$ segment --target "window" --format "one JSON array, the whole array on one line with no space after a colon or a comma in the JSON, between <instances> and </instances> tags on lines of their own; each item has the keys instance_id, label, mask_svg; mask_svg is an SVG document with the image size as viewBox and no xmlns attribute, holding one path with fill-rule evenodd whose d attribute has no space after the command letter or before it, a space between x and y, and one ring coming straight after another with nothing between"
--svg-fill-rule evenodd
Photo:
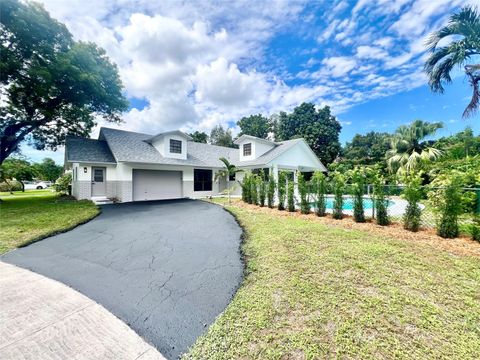
<instances>
[{"instance_id":1,"label":"window","mask_svg":"<svg viewBox=\"0 0 480 360\"><path fill-rule=\"evenodd\" d=\"M268 168L264 168L263 171L264 171L264 180L266 180L267 181L269 177L269 170ZM259 175L261 170L262 170L261 168L255 168L257 169L253 169L252 172L254 174Z\"/></svg>"},{"instance_id":2,"label":"window","mask_svg":"<svg viewBox=\"0 0 480 360\"><path fill-rule=\"evenodd\" d=\"M252 153L252 144L250 143L246 144L244 144L243 147L243 156L250 156Z\"/></svg>"},{"instance_id":3,"label":"window","mask_svg":"<svg viewBox=\"0 0 480 360\"><path fill-rule=\"evenodd\" d=\"M182 152L182 141L171 139L170 140L170 153L181 154Z\"/></svg>"},{"instance_id":4,"label":"window","mask_svg":"<svg viewBox=\"0 0 480 360\"><path fill-rule=\"evenodd\" d=\"M196 169L194 169L194 191L211 191L212 189L212 170Z\"/></svg>"},{"instance_id":5,"label":"window","mask_svg":"<svg viewBox=\"0 0 480 360\"><path fill-rule=\"evenodd\" d=\"M229 175L229 181L235 181L235 175L237 174L233 174Z\"/></svg>"},{"instance_id":6,"label":"window","mask_svg":"<svg viewBox=\"0 0 480 360\"><path fill-rule=\"evenodd\" d=\"M94 169L94 181L97 182L102 182L104 181L103 176L103 169Z\"/></svg>"}]
</instances>

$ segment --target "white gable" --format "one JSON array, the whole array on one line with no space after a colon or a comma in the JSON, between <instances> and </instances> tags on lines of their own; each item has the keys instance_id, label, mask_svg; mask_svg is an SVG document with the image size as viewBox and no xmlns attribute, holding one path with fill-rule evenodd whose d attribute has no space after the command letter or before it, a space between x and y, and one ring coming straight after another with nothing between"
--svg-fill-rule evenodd
<instances>
[{"instance_id":1,"label":"white gable","mask_svg":"<svg viewBox=\"0 0 480 360\"><path fill-rule=\"evenodd\" d=\"M279 167L297 169L301 171L310 171L317 170L326 171L325 167L316 156L311 149L306 143L305 141L300 141L289 149L271 161L268 165L273 166L275 165Z\"/></svg>"}]
</instances>

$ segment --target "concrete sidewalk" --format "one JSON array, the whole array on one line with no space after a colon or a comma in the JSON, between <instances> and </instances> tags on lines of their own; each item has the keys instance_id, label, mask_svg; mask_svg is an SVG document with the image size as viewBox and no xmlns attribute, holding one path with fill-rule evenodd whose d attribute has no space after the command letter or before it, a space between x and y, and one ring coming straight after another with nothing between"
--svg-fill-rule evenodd
<instances>
[{"instance_id":1,"label":"concrete sidewalk","mask_svg":"<svg viewBox=\"0 0 480 360\"><path fill-rule=\"evenodd\" d=\"M161 360L165 359L159 352L146 342L125 324L97 303L65 285L27 270L8 264L0 262L0 357L6 359L116 359Z\"/></svg>"}]
</instances>

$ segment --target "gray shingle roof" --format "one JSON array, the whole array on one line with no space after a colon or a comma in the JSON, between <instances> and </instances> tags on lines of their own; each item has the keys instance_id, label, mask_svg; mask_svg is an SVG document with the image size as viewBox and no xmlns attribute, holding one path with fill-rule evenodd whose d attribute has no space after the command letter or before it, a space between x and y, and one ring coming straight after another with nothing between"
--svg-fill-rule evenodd
<instances>
[{"instance_id":1,"label":"gray shingle roof","mask_svg":"<svg viewBox=\"0 0 480 360\"><path fill-rule=\"evenodd\" d=\"M106 142L104 141L78 137L67 137L66 142L66 160L72 162L89 162L110 163L114 163L116 162Z\"/></svg>"},{"instance_id":2,"label":"gray shingle roof","mask_svg":"<svg viewBox=\"0 0 480 360\"><path fill-rule=\"evenodd\" d=\"M171 165L186 165L204 167L224 167L223 163L218 158L224 157L237 166L261 166L265 165L301 141L303 139L295 139L276 143L276 146L258 158L250 161L239 161L239 150L225 147L188 141L187 150L187 160L163 157L155 147L145 140L152 139L152 135L108 128L101 128L99 140L76 138L68 138L67 143L67 161L92 161L113 162L118 161L144 163L153 163Z\"/></svg>"}]
</instances>

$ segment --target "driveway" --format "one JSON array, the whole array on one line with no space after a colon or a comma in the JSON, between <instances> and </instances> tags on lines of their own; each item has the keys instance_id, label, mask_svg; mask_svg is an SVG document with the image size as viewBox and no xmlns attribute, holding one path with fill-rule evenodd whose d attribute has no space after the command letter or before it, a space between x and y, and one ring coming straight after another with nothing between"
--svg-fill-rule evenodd
<instances>
[{"instance_id":1,"label":"driveway","mask_svg":"<svg viewBox=\"0 0 480 360\"><path fill-rule=\"evenodd\" d=\"M79 291L100 304L124 321L141 336L156 347L167 359L174 359L187 350L225 308L234 294L242 278L243 267L239 250L242 231L232 216L220 207L201 201L180 200L172 201L132 203L103 206L101 215L88 223L80 226L69 232L54 236L26 247L5 254L0 260L28 269L64 283Z\"/></svg>"}]
</instances>

